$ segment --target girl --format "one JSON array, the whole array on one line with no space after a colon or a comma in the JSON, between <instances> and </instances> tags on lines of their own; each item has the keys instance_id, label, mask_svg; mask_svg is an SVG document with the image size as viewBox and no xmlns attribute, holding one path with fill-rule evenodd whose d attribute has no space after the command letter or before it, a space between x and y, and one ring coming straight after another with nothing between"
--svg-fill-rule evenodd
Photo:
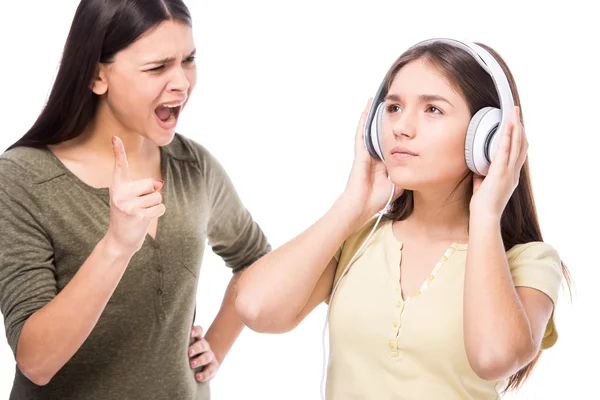
<instances>
[{"instance_id":1,"label":"girl","mask_svg":"<svg viewBox=\"0 0 600 400\"><path fill-rule=\"evenodd\" d=\"M177 121L197 82L190 13L181 0L82 0L76 12L58 73L46 106L32 128L0 158L0 302L8 339L17 363L11 399L209 399L208 383L244 326L234 312L233 288L242 269L270 250L267 240L240 200L223 168L205 148L175 132ZM218 316L204 337L199 327L192 328L199 270L206 239L234 273Z\"/></svg>"},{"instance_id":2,"label":"girl","mask_svg":"<svg viewBox=\"0 0 600 400\"><path fill-rule=\"evenodd\" d=\"M364 129L370 105L363 112L356 134L354 163L344 192L324 216L297 237L256 262L241 278L237 290L236 311L251 329L261 332L286 332L296 327L321 301L329 302L330 356L326 393L329 400L370 399L497 399L505 389L517 388L526 378L542 350L554 345L557 336L553 321L553 312L562 278L569 275L554 248L543 242L535 210L527 162L527 145L515 83L505 63L492 49L483 46L496 60L509 82L516 107L502 111L511 113L510 122L500 135L500 144L486 176L475 174L466 166L465 145L469 123L477 111L485 107L500 107L500 98L491 76L468 51L445 41L436 41L408 49L393 65L386 76L380 141L383 161L373 158L365 146ZM378 226L373 214L382 209L389 197L393 202Z\"/></svg>"}]
</instances>

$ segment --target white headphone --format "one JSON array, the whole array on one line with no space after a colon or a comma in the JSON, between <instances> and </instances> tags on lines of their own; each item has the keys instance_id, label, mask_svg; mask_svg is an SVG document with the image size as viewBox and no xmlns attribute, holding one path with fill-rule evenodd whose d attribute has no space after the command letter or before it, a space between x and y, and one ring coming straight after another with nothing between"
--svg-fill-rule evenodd
<instances>
[{"instance_id":1,"label":"white headphone","mask_svg":"<svg viewBox=\"0 0 600 400\"><path fill-rule=\"evenodd\" d=\"M477 174L485 176L496 153L501 135L496 133L502 132L510 118L510 114L514 104L512 92L507 78L498 61L486 50L477 44L453 39L438 38L426 40L418 43L414 47L428 45L437 42L448 44L466 51L474 58L491 77L493 81L500 99L500 109L493 107L485 107L476 112L471 119L467 132L465 143L465 159L470 170ZM382 123L384 115L384 101L387 94L385 79L381 84L375 96L365 123L364 133L365 145L372 157L383 160L383 152L381 146Z\"/></svg>"}]
</instances>

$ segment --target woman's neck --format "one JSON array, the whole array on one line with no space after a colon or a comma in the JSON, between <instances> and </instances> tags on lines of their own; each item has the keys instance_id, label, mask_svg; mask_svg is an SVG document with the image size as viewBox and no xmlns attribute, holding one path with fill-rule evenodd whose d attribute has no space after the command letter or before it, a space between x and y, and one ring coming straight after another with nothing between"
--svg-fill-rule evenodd
<instances>
[{"instance_id":1,"label":"woman's neck","mask_svg":"<svg viewBox=\"0 0 600 400\"><path fill-rule=\"evenodd\" d=\"M406 221L415 235L436 239L459 238L463 241L468 235L469 206L470 196L467 192L470 187L469 182L465 181L455 190L456 186L455 184L444 186L438 185L433 189L413 191L413 210Z\"/></svg>"},{"instance_id":2,"label":"woman's neck","mask_svg":"<svg viewBox=\"0 0 600 400\"><path fill-rule=\"evenodd\" d=\"M74 140L72 144L93 150L96 155L101 157L114 158L114 154L112 144L112 136L118 136L123 141L128 160L135 162L147 158L149 154L155 146L149 140L139 133L129 130L117 119L109 108L105 101L100 101L96 114L83 133Z\"/></svg>"}]
</instances>

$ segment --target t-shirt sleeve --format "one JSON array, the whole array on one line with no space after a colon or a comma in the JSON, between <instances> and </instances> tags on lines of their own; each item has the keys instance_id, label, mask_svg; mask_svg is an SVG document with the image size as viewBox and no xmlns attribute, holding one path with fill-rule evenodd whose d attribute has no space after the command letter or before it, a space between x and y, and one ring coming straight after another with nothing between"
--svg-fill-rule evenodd
<instances>
[{"instance_id":1,"label":"t-shirt sleeve","mask_svg":"<svg viewBox=\"0 0 600 400\"><path fill-rule=\"evenodd\" d=\"M538 290L546 294L552 301L555 308L557 303L563 277L562 272L562 265L560 257L558 253L553 247L546 243L540 242L534 242L515 246L506 253L515 287L530 287ZM554 311L545 329L546 330L542 342L542 349L546 349L551 347L556 343L558 336L554 322Z\"/></svg>"},{"instance_id":2,"label":"t-shirt sleeve","mask_svg":"<svg viewBox=\"0 0 600 400\"><path fill-rule=\"evenodd\" d=\"M343 243L338 249L334 255L335 260L338 262L340 261L340 259L343 249Z\"/></svg>"},{"instance_id":3,"label":"t-shirt sleeve","mask_svg":"<svg viewBox=\"0 0 600 400\"><path fill-rule=\"evenodd\" d=\"M214 252L220 256L228 267L232 268L234 273L239 271L250 265L272 250L264 233L242 202L230 178L222 166L214 156L204 149L203 156L209 198L210 210L208 225L208 242Z\"/></svg>"},{"instance_id":4,"label":"t-shirt sleeve","mask_svg":"<svg viewBox=\"0 0 600 400\"><path fill-rule=\"evenodd\" d=\"M375 216L356 231L351 234L342 244L338 249L334 255L334 257L338 264L337 264L332 287L332 292L337 283L343 278L342 274L346 271L346 268L352 259L357 254L355 254L361 247L371 231L377 219ZM329 306L331 299L331 294L323 301ZM361 255L364 249L357 256L357 258Z\"/></svg>"},{"instance_id":5,"label":"t-shirt sleeve","mask_svg":"<svg viewBox=\"0 0 600 400\"><path fill-rule=\"evenodd\" d=\"M332 284L332 290L335 285L339 279L339 276L341 272L341 269L339 269L339 265L343 250L345 242L338 248L338 249L334 255L334 258L338 264L337 263L336 270L336 271L334 275L334 280ZM331 292L324 301L326 305L330 305L331 296Z\"/></svg>"},{"instance_id":6,"label":"t-shirt sleeve","mask_svg":"<svg viewBox=\"0 0 600 400\"><path fill-rule=\"evenodd\" d=\"M7 174L12 168L7 171L7 162L3 160L0 164L0 224L2 231L0 238L0 308L4 318L4 323L8 342L15 356L21 331L26 320L35 312L51 301L57 295L57 283L55 278L54 253L51 242L38 221L39 213L36 209L32 196L27 191L27 183L21 182L16 178L8 178Z\"/></svg>"}]
</instances>

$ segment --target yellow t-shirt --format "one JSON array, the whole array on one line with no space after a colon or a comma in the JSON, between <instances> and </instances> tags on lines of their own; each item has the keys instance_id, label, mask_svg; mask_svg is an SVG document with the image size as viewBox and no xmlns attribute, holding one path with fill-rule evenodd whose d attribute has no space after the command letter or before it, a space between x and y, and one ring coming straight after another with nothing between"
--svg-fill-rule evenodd
<instances>
[{"instance_id":1,"label":"yellow t-shirt","mask_svg":"<svg viewBox=\"0 0 600 400\"><path fill-rule=\"evenodd\" d=\"M487 381L478 377L469 365L464 345L463 326L463 295L467 245L453 243L440 258L419 290L403 301L400 286L400 265L402 244L393 234L391 220L382 219L373 236L343 277L343 270L375 225L373 219L347 239L336 255L338 262L335 282L342 279L331 303L329 322L331 362L328 372L326 396L328 400L374 399L379 400L425 399L430 400L498 399L507 380ZM549 296L556 303L562 280L560 255L549 245L539 241L515 246L506 253L515 285L536 288ZM547 327L541 348L550 348L556 341L557 335L552 318Z\"/></svg>"}]
</instances>

